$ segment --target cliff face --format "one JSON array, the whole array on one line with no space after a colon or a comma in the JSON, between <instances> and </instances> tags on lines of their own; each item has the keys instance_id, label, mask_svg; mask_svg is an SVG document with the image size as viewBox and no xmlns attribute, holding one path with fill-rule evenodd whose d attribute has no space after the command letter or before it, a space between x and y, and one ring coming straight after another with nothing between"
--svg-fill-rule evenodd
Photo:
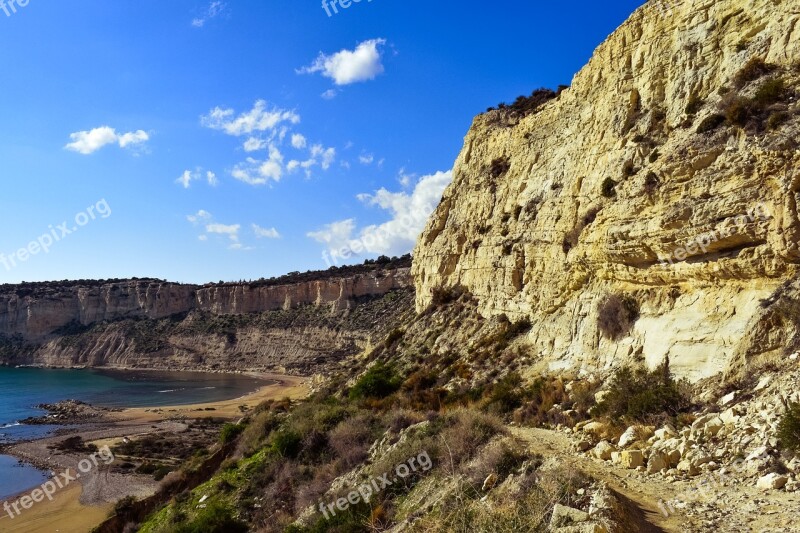
<instances>
[{"instance_id":1,"label":"cliff face","mask_svg":"<svg viewBox=\"0 0 800 533\"><path fill-rule=\"evenodd\" d=\"M195 300L195 286L148 281L126 281L97 286L76 286L62 289L55 287L48 291L34 295L21 295L16 291L0 294L0 334L10 337L18 335L29 341L40 341L56 331L71 324L87 325L97 322L137 317L157 319L174 314L186 312L193 308Z\"/></svg>"},{"instance_id":2,"label":"cliff face","mask_svg":"<svg viewBox=\"0 0 800 533\"><path fill-rule=\"evenodd\" d=\"M237 314L259 312L280 309L288 309L301 305L330 305L333 311L348 309L359 297L381 295L393 290L406 288L411 285L409 269L405 268L397 270L383 271L377 274L357 276L353 277L328 279L298 284L251 288L246 285L214 287L196 290L195 308L210 311L217 314Z\"/></svg>"},{"instance_id":3,"label":"cliff face","mask_svg":"<svg viewBox=\"0 0 800 533\"><path fill-rule=\"evenodd\" d=\"M410 284L409 268L381 270L349 277L334 277L306 282L268 286L252 286L248 284L229 284L207 287L177 284L158 281L127 281L88 286L78 284L68 287L61 287L55 282L52 287L41 287L32 294L17 290L0 293L0 334L9 337L20 335L25 341L39 342L59 333L62 329L77 325L87 326L100 322L111 322L124 319L158 319L195 310L208 311L215 314L242 314L294 308L306 305L329 306L333 312L351 308L358 298L383 295L392 290L407 288Z\"/></svg>"},{"instance_id":4,"label":"cliff face","mask_svg":"<svg viewBox=\"0 0 800 533\"><path fill-rule=\"evenodd\" d=\"M503 109L477 116L455 165L453 181L417 245L413 269L418 311L431 304L435 289L462 285L476 297L482 316L529 317L534 325L527 339L534 354L554 368L602 368L631 356L641 356L654 365L669 356L675 372L694 379L746 366L750 362L778 355L798 330L796 320L770 309L770 305L793 291L782 291L769 299L782 283L795 277L800 256L797 201L800 193L796 89L800 62L800 7L796 1L688 0L681 3L651 2L638 10L597 49L589 64L576 75L570 88L522 119ZM600 303L608 293L637 301L640 318L623 339L609 340L598 329Z\"/></svg>"}]
</instances>

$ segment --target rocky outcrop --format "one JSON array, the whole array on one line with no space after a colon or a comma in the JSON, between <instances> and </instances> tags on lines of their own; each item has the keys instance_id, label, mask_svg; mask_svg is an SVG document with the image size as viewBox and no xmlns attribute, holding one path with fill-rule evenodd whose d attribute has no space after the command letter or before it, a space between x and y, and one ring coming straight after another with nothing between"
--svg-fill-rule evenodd
<instances>
[{"instance_id":1,"label":"rocky outcrop","mask_svg":"<svg viewBox=\"0 0 800 533\"><path fill-rule=\"evenodd\" d=\"M18 287L6 287L5 291L0 291L0 335L8 338L19 336L26 342L42 342L100 322L111 322L128 319L147 319L156 320L197 310L210 312L216 315L257 313L276 310L287 310L307 305L328 306L333 312L352 308L360 298L380 296L393 291L410 287L409 268L394 269L380 269L347 277L328 276L318 280L272 285L240 283L202 286L176 284L155 280L132 280L107 283L37 284L35 290L23 290Z\"/></svg>"},{"instance_id":2,"label":"rocky outcrop","mask_svg":"<svg viewBox=\"0 0 800 533\"><path fill-rule=\"evenodd\" d=\"M419 312L431 305L438 289L462 286L476 297L482 316L507 315L512 321L528 317L534 326L528 336L531 354L554 368L602 369L631 357L643 357L653 366L668 356L675 373L695 380L783 353L781 343L798 328L790 322L771 321L763 306L784 281L796 277L800 255L798 119L796 102L800 60L800 14L796 2L756 0L744 4L733 0L688 0L684 2L650 2L637 11L597 49L589 64L576 75L570 88L525 117L502 108L476 117L454 168L454 180L417 244L413 269ZM638 320L624 335L609 339L598 326L601 303L609 293L636 304Z\"/></svg>"}]
</instances>

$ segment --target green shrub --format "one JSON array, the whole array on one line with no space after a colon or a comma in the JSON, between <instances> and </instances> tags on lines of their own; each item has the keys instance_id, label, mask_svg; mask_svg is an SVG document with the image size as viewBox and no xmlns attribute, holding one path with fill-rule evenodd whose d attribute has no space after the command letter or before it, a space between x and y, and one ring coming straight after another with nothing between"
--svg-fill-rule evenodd
<instances>
[{"instance_id":1,"label":"green shrub","mask_svg":"<svg viewBox=\"0 0 800 533\"><path fill-rule=\"evenodd\" d=\"M601 188L601 193L603 197L607 198L611 198L616 196L616 188L617 182L611 178L606 178L603 182Z\"/></svg>"},{"instance_id":2,"label":"green shrub","mask_svg":"<svg viewBox=\"0 0 800 533\"><path fill-rule=\"evenodd\" d=\"M382 362L378 362L369 369L356 383L349 392L349 398L354 399L374 398L377 399L384 398L398 390L402 383L402 379L396 375L394 370L391 366L387 365Z\"/></svg>"},{"instance_id":3,"label":"green shrub","mask_svg":"<svg viewBox=\"0 0 800 533\"><path fill-rule=\"evenodd\" d=\"M512 372L503 378L494 385L491 390L488 401L487 408L491 411L499 412L501 414L506 414L521 406L523 398L521 390L518 388L522 382L520 375L516 372Z\"/></svg>"},{"instance_id":4,"label":"green shrub","mask_svg":"<svg viewBox=\"0 0 800 533\"><path fill-rule=\"evenodd\" d=\"M633 326L639 317L639 306L637 301L633 298L629 296L622 296L615 294L609 294L602 299L598 307L598 329L605 337L613 340L617 340L630 332Z\"/></svg>"},{"instance_id":5,"label":"green shrub","mask_svg":"<svg viewBox=\"0 0 800 533\"><path fill-rule=\"evenodd\" d=\"M726 117L722 115L717 113L718 114L713 114L707 117L701 122L696 131L697 133L701 134L706 133L712 131L716 129L726 121Z\"/></svg>"},{"instance_id":6,"label":"green shrub","mask_svg":"<svg viewBox=\"0 0 800 533\"><path fill-rule=\"evenodd\" d=\"M606 398L591 411L594 416L607 416L613 419L624 418L635 421L649 422L662 415L676 416L690 405L688 394L684 393L685 384L674 380L669 368L669 361L665 360L660 366L649 372L644 366L634 369L628 366L618 369L611 379Z\"/></svg>"},{"instance_id":7,"label":"green shrub","mask_svg":"<svg viewBox=\"0 0 800 533\"><path fill-rule=\"evenodd\" d=\"M123 516L132 510L137 501L135 497L131 496L127 496L116 502L112 514L113 515Z\"/></svg>"},{"instance_id":8,"label":"green shrub","mask_svg":"<svg viewBox=\"0 0 800 533\"><path fill-rule=\"evenodd\" d=\"M302 442L302 437L296 432L288 429L284 429L274 433L272 439L272 444L273 450L283 457L294 458L299 454Z\"/></svg>"},{"instance_id":9,"label":"green shrub","mask_svg":"<svg viewBox=\"0 0 800 533\"><path fill-rule=\"evenodd\" d=\"M177 525L171 530L175 533L246 533L249 529L245 524L234 518L232 511L220 503L212 503L204 509L190 522Z\"/></svg>"},{"instance_id":10,"label":"green shrub","mask_svg":"<svg viewBox=\"0 0 800 533\"><path fill-rule=\"evenodd\" d=\"M226 444L235 440L244 430L246 425L238 424L226 423L223 427L220 433L220 440L222 444Z\"/></svg>"},{"instance_id":11,"label":"green shrub","mask_svg":"<svg viewBox=\"0 0 800 533\"><path fill-rule=\"evenodd\" d=\"M778 428L778 436L781 448L788 451L796 453L800 453L800 403L789 402L787 408L786 412L780 422Z\"/></svg>"},{"instance_id":12,"label":"green shrub","mask_svg":"<svg viewBox=\"0 0 800 533\"><path fill-rule=\"evenodd\" d=\"M729 123L742 127L746 126L753 113L753 105L749 100L741 97L736 97L727 102L725 106L725 117Z\"/></svg>"},{"instance_id":13,"label":"green shrub","mask_svg":"<svg viewBox=\"0 0 800 533\"><path fill-rule=\"evenodd\" d=\"M777 111L770 115L767 121L767 128L770 130L775 130L788 121L791 117L790 113L783 111Z\"/></svg>"},{"instance_id":14,"label":"green shrub","mask_svg":"<svg viewBox=\"0 0 800 533\"><path fill-rule=\"evenodd\" d=\"M778 102L782 100L786 93L786 87L783 79L779 78L772 78L763 83L756 92L753 98L754 103L760 106L767 106Z\"/></svg>"}]
</instances>

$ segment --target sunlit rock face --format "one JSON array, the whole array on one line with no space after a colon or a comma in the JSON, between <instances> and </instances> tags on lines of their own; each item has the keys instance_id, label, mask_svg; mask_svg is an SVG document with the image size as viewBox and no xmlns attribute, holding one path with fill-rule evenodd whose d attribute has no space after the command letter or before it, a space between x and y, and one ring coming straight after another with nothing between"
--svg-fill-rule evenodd
<instances>
[{"instance_id":1,"label":"sunlit rock face","mask_svg":"<svg viewBox=\"0 0 800 533\"><path fill-rule=\"evenodd\" d=\"M795 275L800 254L797 202L800 191L796 90L800 71L800 13L795 2L714 0L679 2L650 2L638 10L596 50L590 62L574 77L571 87L524 118L504 109L477 116L454 167L454 179L415 248L413 271L418 311L430 305L434 289L462 285L475 295L484 317L504 313L512 320L528 316L534 326L528 337L531 351L552 368L601 369L636 356L656 365L668 355L675 373L694 379L744 368L751 362L780 355L799 328L784 310L792 305L761 303ZM641 315L626 336L611 341L597 329L600 300L612 293L634 298ZM786 90L764 104L764 85L780 77ZM744 119L731 112L736 101L748 105ZM747 77L754 68L754 57L769 65Z\"/></svg>"}]
</instances>

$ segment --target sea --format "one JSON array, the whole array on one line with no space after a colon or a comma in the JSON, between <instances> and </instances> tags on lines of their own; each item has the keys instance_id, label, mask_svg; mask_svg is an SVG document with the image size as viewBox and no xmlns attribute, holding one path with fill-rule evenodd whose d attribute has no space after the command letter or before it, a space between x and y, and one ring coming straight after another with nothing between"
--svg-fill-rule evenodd
<instances>
[{"instance_id":1,"label":"sea","mask_svg":"<svg viewBox=\"0 0 800 533\"><path fill-rule=\"evenodd\" d=\"M211 373L124 370L70 370L0 367L0 443L9 443L43 437L64 426L36 425L24 425L19 422L26 418L46 414L35 405L73 399L97 406L113 408L132 407L156 407L221 401L241 397L271 383L266 380L244 375ZM40 484L49 479L49 473L19 462L13 457L0 455L0 501Z\"/></svg>"}]
</instances>

